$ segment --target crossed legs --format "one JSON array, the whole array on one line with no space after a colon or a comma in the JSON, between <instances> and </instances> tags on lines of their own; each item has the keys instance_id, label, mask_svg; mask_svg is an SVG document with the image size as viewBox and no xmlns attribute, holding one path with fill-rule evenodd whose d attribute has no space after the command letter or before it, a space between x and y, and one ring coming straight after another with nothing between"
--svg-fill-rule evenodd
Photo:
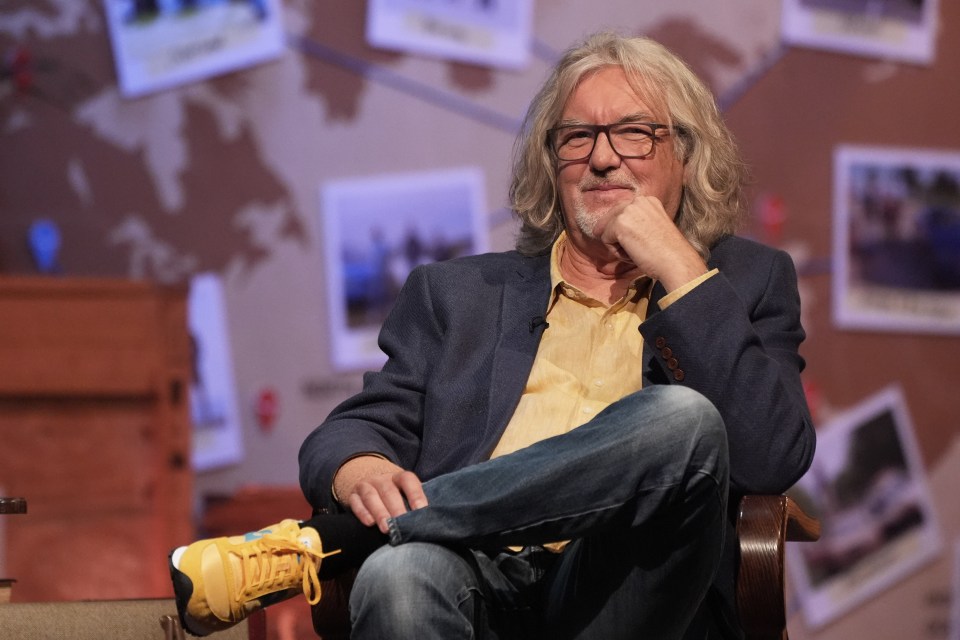
<instances>
[{"instance_id":1,"label":"crossed legs","mask_svg":"<svg viewBox=\"0 0 960 640\"><path fill-rule=\"evenodd\" d=\"M521 451L430 480L423 485L430 505L390 520L390 545L377 550L361 567L351 597L352 638L504 638L531 620L548 638L680 638L710 585L722 552L728 476L726 435L718 412L704 397L684 387L651 387L616 402L590 422L566 434L536 444ZM573 540L558 556L505 556L480 552L515 545L537 545L560 540Z\"/></svg>"}]
</instances>

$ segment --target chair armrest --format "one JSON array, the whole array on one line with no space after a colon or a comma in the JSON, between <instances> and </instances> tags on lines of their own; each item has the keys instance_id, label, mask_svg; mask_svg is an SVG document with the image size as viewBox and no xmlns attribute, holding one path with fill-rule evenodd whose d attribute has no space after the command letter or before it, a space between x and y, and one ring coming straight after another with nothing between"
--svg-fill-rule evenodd
<instances>
[{"instance_id":1,"label":"chair armrest","mask_svg":"<svg viewBox=\"0 0 960 640\"><path fill-rule=\"evenodd\" d=\"M737 607L741 625L748 639L781 639L785 637L786 621L784 552L786 541L815 541L820 535L820 522L806 513L791 498L781 495L748 495L741 499L737 523L737 533L740 554L736 585Z\"/></svg>"}]
</instances>

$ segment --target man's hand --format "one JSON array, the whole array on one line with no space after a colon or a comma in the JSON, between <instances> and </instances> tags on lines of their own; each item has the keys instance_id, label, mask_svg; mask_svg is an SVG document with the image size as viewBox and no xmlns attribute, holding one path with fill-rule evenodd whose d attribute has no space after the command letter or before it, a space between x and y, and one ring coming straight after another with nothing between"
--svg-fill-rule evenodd
<instances>
[{"instance_id":1,"label":"man's hand","mask_svg":"<svg viewBox=\"0 0 960 640\"><path fill-rule=\"evenodd\" d=\"M406 471L389 461L377 456L359 456L348 461L339 470L334 479L334 492L340 502L349 508L362 523L368 526L377 526L385 535L387 531L387 519L407 512L408 508L415 509L427 506L427 500L418 477L412 472Z\"/></svg>"},{"instance_id":2,"label":"man's hand","mask_svg":"<svg viewBox=\"0 0 960 640\"><path fill-rule=\"evenodd\" d=\"M683 235L671 217L666 213L660 200L652 196L637 195L631 202L613 210L598 223L595 233L621 260L632 263L638 267L642 273L660 281L668 292L685 284L707 272L707 267L700 255Z\"/></svg>"}]
</instances>

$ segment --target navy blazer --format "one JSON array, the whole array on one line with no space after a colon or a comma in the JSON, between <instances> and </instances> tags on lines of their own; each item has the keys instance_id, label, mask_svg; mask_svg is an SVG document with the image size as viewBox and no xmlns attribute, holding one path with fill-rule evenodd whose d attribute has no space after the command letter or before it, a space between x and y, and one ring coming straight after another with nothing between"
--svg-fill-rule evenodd
<instances>
[{"instance_id":1,"label":"navy blazer","mask_svg":"<svg viewBox=\"0 0 960 640\"><path fill-rule=\"evenodd\" d=\"M300 482L307 499L318 512L338 510L331 493L333 476L342 463L361 452L377 453L426 479L487 459L508 424L525 386L545 325L541 322L551 294L549 254L529 258L514 251L467 257L418 267L410 275L380 333L379 346L389 358L381 371L365 374L363 390L334 409L326 421L309 435L300 449ZM790 487L810 465L816 439L799 377L805 363L797 351L805 335L800 323L800 305L795 269L788 254L742 238L727 236L712 248L708 265L720 271L663 311L656 304L666 291L655 285L647 317L638 327L644 338L642 363L644 384L682 384L697 390L716 405L728 431L731 477L731 510L744 493L779 493ZM717 578L726 610L732 601L735 554L730 548Z\"/></svg>"}]
</instances>

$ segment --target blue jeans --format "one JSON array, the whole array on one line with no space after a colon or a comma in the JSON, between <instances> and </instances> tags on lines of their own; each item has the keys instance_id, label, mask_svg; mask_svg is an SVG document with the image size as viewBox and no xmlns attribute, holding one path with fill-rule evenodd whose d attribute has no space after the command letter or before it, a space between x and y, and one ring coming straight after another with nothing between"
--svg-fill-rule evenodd
<instances>
[{"instance_id":1,"label":"blue jeans","mask_svg":"<svg viewBox=\"0 0 960 640\"><path fill-rule=\"evenodd\" d=\"M722 551L728 480L727 438L722 421L714 406L697 392L681 386L654 386L623 398L582 426L519 451L447 474L423 483L430 505L390 520L390 545L378 549L360 568L350 599L352 639L565 638L612 640L619 638L682 638L714 577ZM559 554L547 552L537 545L559 540L573 541ZM533 547L516 554L503 551L512 544Z\"/></svg>"}]
</instances>

